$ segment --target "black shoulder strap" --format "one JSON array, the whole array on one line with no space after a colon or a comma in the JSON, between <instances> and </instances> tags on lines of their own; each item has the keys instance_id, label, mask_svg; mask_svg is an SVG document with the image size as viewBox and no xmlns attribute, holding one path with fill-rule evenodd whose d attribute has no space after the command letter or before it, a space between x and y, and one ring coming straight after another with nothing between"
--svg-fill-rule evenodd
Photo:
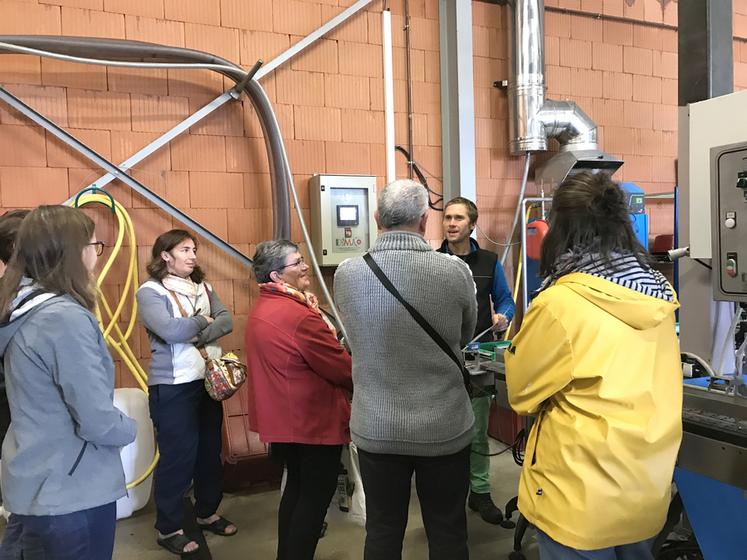
<instances>
[{"instance_id":1,"label":"black shoulder strap","mask_svg":"<svg viewBox=\"0 0 747 560\"><path fill-rule=\"evenodd\" d=\"M451 348L443 338L428 322L419 312L406 301L383 272L369 253L363 255L364 260L387 290L403 305L413 318L443 351L459 368L462 374L464 383L469 394L471 391L471 386L469 374L461 360L456 356Z\"/></svg>"}]
</instances>

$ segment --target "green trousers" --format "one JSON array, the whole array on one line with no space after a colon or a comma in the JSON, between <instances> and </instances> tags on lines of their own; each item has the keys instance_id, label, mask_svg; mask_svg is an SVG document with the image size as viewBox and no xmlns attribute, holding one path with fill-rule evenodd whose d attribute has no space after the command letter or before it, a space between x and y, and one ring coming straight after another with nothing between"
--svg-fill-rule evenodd
<instances>
[{"instance_id":1,"label":"green trousers","mask_svg":"<svg viewBox=\"0 0 747 560\"><path fill-rule=\"evenodd\" d=\"M470 485L472 493L482 494L490 493L490 485L489 476L490 462L489 451L488 430L489 416L492 399L491 395L476 397L471 400L475 419L473 440L471 446L472 452L470 456Z\"/></svg>"}]
</instances>

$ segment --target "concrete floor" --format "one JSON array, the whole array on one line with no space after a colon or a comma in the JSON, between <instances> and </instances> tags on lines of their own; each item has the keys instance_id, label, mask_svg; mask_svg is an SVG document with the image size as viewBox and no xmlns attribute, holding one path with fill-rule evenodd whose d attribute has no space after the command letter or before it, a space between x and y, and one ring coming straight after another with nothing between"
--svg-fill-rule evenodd
<instances>
[{"instance_id":1,"label":"concrete floor","mask_svg":"<svg viewBox=\"0 0 747 560\"><path fill-rule=\"evenodd\" d=\"M277 488L244 493L226 494L220 512L237 524L239 532L235 537L224 538L208 534L206 538L214 560L271 560L275 558L277 525L276 518L280 494ZM168 560L175 557L157 546L153 527L154 517L152 503L132 517L118 522L114 560ZM363 558L364 529L350 522L331 517L326 535L319 543L315 560L359 560ZM484 523L475 512L468 511L470 560L504 560L512 550L513 531ZM520 468L515 465L509 452L491 459L491 475L494 499L501 509L507 500L516 494ZM413 486L410 515L404 546L403 558L407 560L427 560L427 543L420 515L420 508ZM528 560L538 560L531 530L527 534L525 552ZM499 450L502 444L491 442Z\"/></svg>"}]
</instances>

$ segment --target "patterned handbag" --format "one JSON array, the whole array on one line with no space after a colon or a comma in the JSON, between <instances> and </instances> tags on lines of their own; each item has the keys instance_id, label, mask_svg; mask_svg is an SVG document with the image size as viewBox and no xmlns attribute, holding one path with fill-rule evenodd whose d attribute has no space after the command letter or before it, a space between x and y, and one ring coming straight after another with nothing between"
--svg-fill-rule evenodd
<instances>
[{"instance_id":1,"label":"patterned handbag","mask_svg":"<svg viewBox=\"0 0 747 560\"><path fill-rule=\"evenodd\" d=\"M247 367L238 358L234 353L229 352L217 359L210 358L204 347L196 347L205 361L205 375L204 382L205 388L210 397L217 401L222 401L232 396L246 380ZM169 289L169 291L176 302L182 317L189 317L175 292Z\"/></svg>"},{"instance_id":2,"label":"patterned handbag","mask_svg":"<svg viewBox=\"0 0 747 560\"><path fill-rule=\"evenodd\" d=\"M246 365L242 363L234 353L230 352L225 354L220 359L211 359L204 348L198 348L205 361L206 367L204 383L207 392L211 398L217 401L221 401L231 397L246 380Z\"/></svg>"}]
</instances>

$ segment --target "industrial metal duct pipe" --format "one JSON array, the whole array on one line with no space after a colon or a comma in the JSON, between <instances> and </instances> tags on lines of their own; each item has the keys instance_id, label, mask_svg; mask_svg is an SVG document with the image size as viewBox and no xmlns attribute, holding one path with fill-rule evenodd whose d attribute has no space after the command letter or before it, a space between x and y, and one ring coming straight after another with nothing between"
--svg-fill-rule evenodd
<instances>
[{"instance_id":1,"label":"industrial metal duct pipe","mask_svg":"<svg viewBox=\"0 0 747 560\"><path fill-rule=\"evenodd\" d=\"M508 44L510 73L508 84L510 151L514 155L526 152L547 150L548 138L558 138L562 149L596 149L596 125L574 102L545 100L544 56L544 0L513 0L507 2L508 14Z\"/></svg>"},{"instance_id":2,"label":"industrial metal duct pipe","mask_svg":"<svg viewBox=\"0 0 747 560\"><path fill-rule=\"evenodd\" d=\"M540 120L544 126L544 130L548 138L555 138L560 142L561 151L588 150L597 149L597 131L595 123L575 102L567 101L545 100L536 118Z\"/></svg>"}]
</instances>

